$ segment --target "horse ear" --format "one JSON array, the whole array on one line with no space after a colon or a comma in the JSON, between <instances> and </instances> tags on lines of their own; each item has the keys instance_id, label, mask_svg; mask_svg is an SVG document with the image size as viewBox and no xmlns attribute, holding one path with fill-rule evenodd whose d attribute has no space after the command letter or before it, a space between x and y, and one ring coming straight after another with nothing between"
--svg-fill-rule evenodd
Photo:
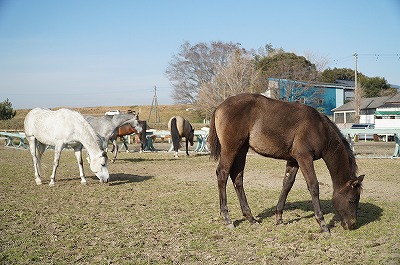
<instances>
[{"instance_id":1,"label":"horse ear","mask_svg":"<svg viewBox=\"0 0 400 265\"><path fill-rule=\"evenodd\" d=\"M360 175L358 178L359 183L361 184L363 180L365 175L363 174L364 175Z\"/></svg>"},{"instance_id":2,"label":"horse ear","mask_svg":"<svg viewBox=\"0 0 400 265\"><path fill-rule=\"evenodd\" d=\"M365 175L360 175L356 180L352 181L351 186L352 188L361 187L362 183L363 180Z\"/></svg>"}]
</instances>

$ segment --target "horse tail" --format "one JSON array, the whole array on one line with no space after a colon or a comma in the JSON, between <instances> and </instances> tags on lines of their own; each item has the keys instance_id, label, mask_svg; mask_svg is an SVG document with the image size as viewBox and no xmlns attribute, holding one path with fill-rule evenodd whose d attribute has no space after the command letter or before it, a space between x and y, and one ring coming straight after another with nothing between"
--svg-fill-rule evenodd
<instances>
[{"instance_id":1,"label":"horse tail","mask_svg":"<svg viewBox=\"0 0 400 265\"><path fill-rule=\"evenodd\" d=\"M174 151L178 151L178 150L180 146L180 142L181 140L177 126L177 122L175 117L171 119L171 134L174 150Z\"/></svg>"},{"instance_id":2,"label":"horse tail","mask_svg":"<svg viewBox=\"0 0 400 265\"><path fill-rule=\"evenodd\" d=\"M210 150L210 157L215 158L213 159L218 160L220 156L221 150L221 145L218 136L216 132L215 121L215 112L214 112L211 118L210 124L210 128L208 137L208 141Z\"/></svg>"}]
</instances>

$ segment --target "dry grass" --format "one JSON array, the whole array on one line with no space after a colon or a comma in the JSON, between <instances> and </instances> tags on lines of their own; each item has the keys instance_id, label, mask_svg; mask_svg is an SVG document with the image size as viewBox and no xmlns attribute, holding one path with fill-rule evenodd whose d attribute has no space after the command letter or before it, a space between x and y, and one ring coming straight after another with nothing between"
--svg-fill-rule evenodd
<instances>
[{"instance_id":1,"label":"dry grass","mask_svg":"<svg viewBox=\"0 0 400 265\"><path fill-rule=\"evenodd\" d=\"M359 212L359 229L352 231L344 231L337 221L330 201L332 189L329 175L322 161L317 163L316 168L320 180L321 202L327 222L332 225L330 238L319 234L319 228L314 218L309 194L302 176L298 176L284 212L284 225L275 226L274 208L280 191L284 162L260 157L253 154L248 155L245 180L247 195L254 215L258 216L261 225L251 225L242 218L237 199L231 184L228 185L228 203L236 228L232 230L225 228L219 217L218 196L215 175L216 162L205 156L195 156L173 159L172 155L165 152L151 153L120 153L118 162L110 165L111 184L100 184L85 164L89 184L82 187L73 153L69 150L63 151L55 188L48 187L53 151L46 151L43 162L45 174L44 185L36 186L33 175L33 168L29 151L0 147L0 264L239 264L400 264L399 246L400 186L398 179L400 159L358 159L360 173L366 174Z\"/></svg>"}]
</instances>

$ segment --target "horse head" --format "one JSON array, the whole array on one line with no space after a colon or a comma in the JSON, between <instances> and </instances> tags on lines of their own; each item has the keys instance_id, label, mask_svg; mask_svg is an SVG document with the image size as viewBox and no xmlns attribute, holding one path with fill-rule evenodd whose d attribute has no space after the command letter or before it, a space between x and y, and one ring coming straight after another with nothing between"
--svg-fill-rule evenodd
<instances>
[{"instance_id":1,"label":"horse head","mask_svg":"<svg viewBox=\"0 0 400 265\"><path fill-rule=\"evenodd\" d=\"M135 120L134 118L132 122L130 122L130 123L134 129L137 133L141 133L143 129L141 123L140 123L138 114L135 114Z\"/></svg>"},{"instance_id":2,"label":"horse head","mask_svg":"<svg viewBox=\"0 0 400 265\"><path fill-rule=\"evenodd\" d=\"M334 208L335 208L340 218L342 227L345 229L351 230L356 228L357 215L357 211L360 197L360 194L362 190L362 182L364 178L364 174L353 180L349 180L340 190L334 191L332 200Z\"/></svg>"},{"instance_id":3,"label":"horse head","mask_svg":"<svg viewBox=\"0 0 400 265\"><path fill-rule=\"evenodd\" d=\"M108 182L109 180L108 163L108 159L106 151L102 151L101 153L95 156L90 158L90 168L100 180L102 182Z\"/></svg>"}]
</instances>

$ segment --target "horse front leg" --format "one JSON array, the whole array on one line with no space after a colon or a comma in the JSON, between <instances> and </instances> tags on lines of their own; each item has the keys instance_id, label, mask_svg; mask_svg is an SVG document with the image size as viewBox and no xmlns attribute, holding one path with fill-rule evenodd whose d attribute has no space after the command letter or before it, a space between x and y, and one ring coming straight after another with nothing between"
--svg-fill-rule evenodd
<instances>
[{"instance_id":1,"label":"horse front leg","mask_svg":"<svg viewBox=\"0 0 400 265\"><path fill-rule=\"evenodd\" d=\"M301 160L298 160L300 168L307 183L307 187L310 193L311 194L315 217L317 221L320 226L320 231L326 233L330 233L329 229L326 224L324 218L321 208L319 196L319 185L313 164L313 160L310 156L309 158L305 158Z\"/></svg>"},{"instance_id":2,"label":"horse front leg","mask_svg":"<svg viewBox=\"0 0 400 265\"><path fill-rule=\"evenodd\" d=\"M117 138L116 138L112 140L113 148L113 157L112 162L113 164L116 160L117 155L118 151Z\"/></svg>"},{"instance_id":3,"label":"horse front leg","mask_svg":"<svg viewBox=\"0 0 400 265\"><path fill-rule=\"evenodd\" d=\"M74 148L75 156L77 160L79 169L79 171L81 179L81 183L82 185L86 185L87 183L86 179L85 179L83 163L82 152L82 145L78 146L79 147Z\"/></svg>"},{"instance_id":4,"label":"horse front leg","mask_svg":"<svg viewBox=\"0 0 400 265\"><path fill-rule=\"evenodd\" d=\"M187 137L186 139L186 153L188 157L189 155L188 149L188 145L189 143Z\"/></svg>"},{"instance_id":5,"label":"horse front leg","mask_svg":"<svg viewBox=\"0 0 400 265\"><path fill-rule=\"evenodd\" d=\"M283 223L282 215L288 194L290 191L294 183L296 175L298 171L299 167L297 161L288 161L286 165L285 175L284 177L282 190L276 207L276 223L279 224Z\"/></svg>"}]
</instances>

